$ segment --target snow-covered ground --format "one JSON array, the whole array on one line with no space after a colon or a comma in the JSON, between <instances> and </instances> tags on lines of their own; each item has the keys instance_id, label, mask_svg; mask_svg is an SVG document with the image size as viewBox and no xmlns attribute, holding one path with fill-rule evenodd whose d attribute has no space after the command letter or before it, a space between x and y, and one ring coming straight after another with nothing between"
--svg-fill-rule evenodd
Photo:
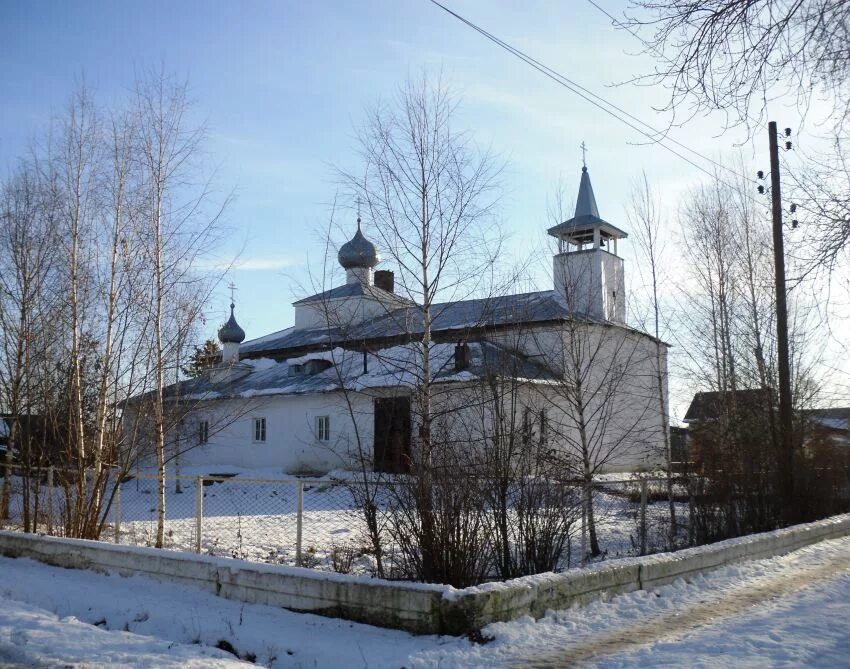
<instances>
[{"instance_id":1,"label":"snow-covered ground","mask_svg":"<svg viewBox=\"0 0 850 669\"><path fill-rule=\"evenodd\" d=\"M274 564L294 565L296 560L297 505L297 484L294 478L282 482L280 472L273 470L231 470L232 478L203 485L202 553ZM351 474L339 471L318 480L303 482L302 559L307 566L328 570L346 568L351 557L350 570L355 573L370 573L374 567L369 551L363 518L345 481ZM638 505L634 500L638 485L612 482L624 479L621 474L599 478L606 485L594 497L599 540L606 559L638 554ZM142 473L120 485L120 543L153 547L156 534L156 477L149 473ZM196 545L196 476L210 472L183 468L179 494L173 477L167 483L165 549L193 551ZM667 507L665 501L648 506L649 548L661 549L666 538ZM569 548L561 569L580 565L581 522L573 524ZM108 515L103 540L114 541L115 508ZM62 507L62 490L56 487L52 508L56 517ZM379 507L387 508L391 496L386 489L378 498ZM14 496L12 512L20 514L20 496ZM687 518L685 505L678 505L680 518ZM13 489L21 490L21 479L16 478ZM43 498L40 505L42 513L48 506ZM62 527L56 518L54 527Z\"/></svg>"},{"instance_id":2,"label":"snow-covered ground","mask_svg":"<svg viewBox=\"0 0 850 669\"><path fill-rule=\"evenodd\" d=\"M727 567L688 582L680 581L651 592L634 592L584 607L552 612L539 621L527 619L489 625L482 634L493 640L482 645L458 638L419 636L262 606L239 604L190 587L161 584L141 577L128 578L53 568L27 560L0 558L0 661L26 666L54 666L59 663L81 666L238 666L236 657L209 647L228 644L239 655L269 667L561 667L572 664L606 667L658 666L813 667L850 666L850 640L846 632L850 613L850 537L810 546L787 556Z\"/></svg>"}]
</instances>

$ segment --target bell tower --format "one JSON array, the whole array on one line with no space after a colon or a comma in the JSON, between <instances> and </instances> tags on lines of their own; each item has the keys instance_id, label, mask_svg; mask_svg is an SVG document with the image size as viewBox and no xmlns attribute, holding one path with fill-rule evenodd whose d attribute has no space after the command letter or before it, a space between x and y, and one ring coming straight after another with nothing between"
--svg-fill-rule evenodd
<instances>
[{"instance_id":1,"label":"bell tower","mask_svg":"<svg viewBox=\"0 0 850 669\"><path fill-rule=\"evenodd\" d=\"M548 234L558 239L558 251L553 260L554 290L565 299L572 313L596 319L621 323L625 322L625 289L623 259L617 255L617 244L619 239L625 239L628 234L600 218L588 170L585 164L582 170L574 217L547 230Z\"/></svg>"}]
</instances>

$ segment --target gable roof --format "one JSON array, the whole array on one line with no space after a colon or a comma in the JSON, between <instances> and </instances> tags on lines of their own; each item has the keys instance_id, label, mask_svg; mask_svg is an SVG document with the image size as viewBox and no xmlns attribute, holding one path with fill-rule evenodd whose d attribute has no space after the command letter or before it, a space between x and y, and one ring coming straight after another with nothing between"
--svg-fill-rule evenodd
<instances>
[{"instance_id":1,"label":"gable roof","mask_svg":"<svg viewBox=\"0 0 850 669\"><path fill-rule=\"evenodd\" d=\"M809 410L805 412L806 417L813 423L823 428L837 430L850 431L850 407L838 407L834 408Z\"/></svg>"},{"instance_id":2,"label":"gable roof","mask_svg":"<svg viewBox=\"0 0 850 669\"><path fill-rule=\"evenodd\" d=\"M564 299L553 291L536 292L436 304L432 306L432 333L438 336L442 333L505 325L564 320L572 316ZM345 342L364 342L415 335L423 331L423 312L421 306L411 304L377 316L346 328L331 328L323 327L308 329L289 328L243 343L240 347L240 355L248 358L271 354L280 355L293 350ZM581 314L582 319L592 321L590 317Z\"/></svg>"},{"instance_id":3,"label":"gable roof","mask_svg":"<svg viewBox=\"0 0 850 669\"><path fill-rule=\"evenodd\" d=\"M733 397L732 391L712 391L708 392L697 392L693 397L684 419L685 422L692 422L716 420L723 414L724 406L732 401ZM755 389L741 389L734 392L734 400L739 410L760 412L767 408L773 400L773 393L771 389L759 388Z\"/></svg>"},{"instance_id":4,"label":"gable roof","mask_svg":"<svg viewBox=\"0 0 850 669\"><path fill-rule=\"evenodd\" d=\"M367 296L390 303L409 303L409 300L394 293L391 293L375 285L367 286L358 280L357 282L347 283L320 293L304 298L293 303L294 306L327 300L349 297L360 296Z\"/></svg>"}]
</instances>

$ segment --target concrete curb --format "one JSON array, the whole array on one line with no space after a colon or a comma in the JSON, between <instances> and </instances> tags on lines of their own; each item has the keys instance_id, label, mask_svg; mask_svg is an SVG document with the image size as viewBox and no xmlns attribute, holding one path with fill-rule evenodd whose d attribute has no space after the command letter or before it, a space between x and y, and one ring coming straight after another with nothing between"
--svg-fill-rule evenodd
<instances>
[{"instance_id":1,"label":"concrete curb","mask_svg":"<svg viewBox=\"0 0 850 669\"><path fill-rule=\"evenodd\" d=\"M850 513L811 523L670 553L611 561L583 569L575 569L560 573L548 573L457 590L448 586L391 581L318 572L307 569L242 562L230 559L73 539L0 531L0 554L11 557L26 557L56 566L152 577L160 581L191 585L237 601L269 605L419 633L463 634L478 630L491 622L511 620L526 615L541 618L547 611L641 589L649 589L706 572L736 562L777 556L826 539L850 535Z\"/></svg>"}]
</instances>

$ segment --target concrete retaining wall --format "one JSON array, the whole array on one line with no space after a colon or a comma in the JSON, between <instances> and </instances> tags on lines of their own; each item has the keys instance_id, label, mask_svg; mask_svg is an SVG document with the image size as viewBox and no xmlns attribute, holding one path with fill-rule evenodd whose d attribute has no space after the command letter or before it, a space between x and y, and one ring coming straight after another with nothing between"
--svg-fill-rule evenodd
<instances>
[{"instance_id":1,"label":"concrete retaining wall","mask_svg":"<svg viewBox=\"0 0 850 669\"><path fill-rule=\"evenodd\" d=\"M0 532L0 554L13 557L27 557L57 566L148 576L162 581L193 585L230 599L314 613L421 633L462 634L477 630L491 622L510 620L525 614L539 619L546 611L630 591L652 588L736 562L780 555L826 539L850 535L850 514L812 523L672 553L606 562L586 569L532 576L457 590L448 586L395 582L325 573L306 569L242 562L223 558L11 532Z\"/></svg>"},{"instance_id":2,"label":"concrete retaining wall","mask_svg":"<svg viewBox=\"0 0 850 669\"><path fill-rule=\"evenodd\" d=\"M232 600L270 605L420 633L432 633L441 630L440 615L444 592L451 589L447 586L393 582L365 577L354 577L299 568L251 563L230 559L149 548L120 546L101 542L51 537L3 531L0 535L0 554L12 557L26 557L57 566L115 573L125 576L142 575L161 581L195 586Z\"/></svg>"}]
</instances>

